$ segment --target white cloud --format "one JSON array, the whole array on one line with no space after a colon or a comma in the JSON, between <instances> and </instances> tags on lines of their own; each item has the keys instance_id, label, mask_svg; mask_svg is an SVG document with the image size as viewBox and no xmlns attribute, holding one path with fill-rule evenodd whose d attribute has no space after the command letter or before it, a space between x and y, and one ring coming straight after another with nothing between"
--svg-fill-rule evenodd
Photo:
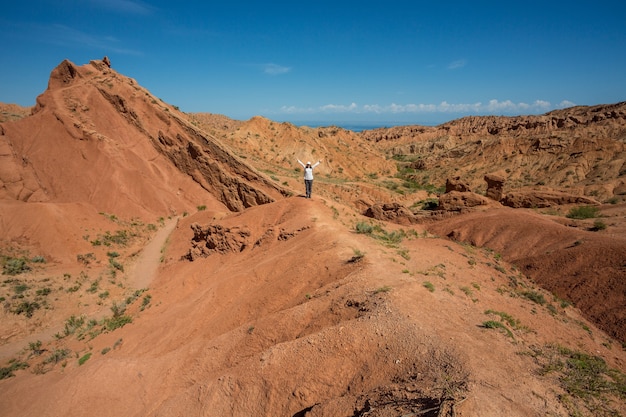
<instances>
[{"instance_id":1,"label":"white cloud","mask_svg":"<svg viewBox=\"0 0 626 417\"><path fill-rule=\"evenodd\" d=\"M466 60L462 59L461 60L457 60L450 63L447 68L452 70L465 67L467 63Z\"/></svg>"},{"instance_id":2,"label":"white cloud","mask_svg":"<svg viewBox=\"0 0 626 417\"><path fill-rule=\"evenodd\" d=\"M576 104L568 100L563 100L555 107L560 108L564 108L576 106Z\"/></svg>"},{"instance_id":3,"label":"white cloud","mask_svg":"<svg viewBox=\"0 0 626 417\"><path fill-rule=\"evenodd\" d=\"M359 109L356 103L352 103L349 105L344 105L330 104L322 106L318 108L319 112L326 113L360 113Z\"/></svg>"},{"instance_id":4,"label":"white cloud","mask_svg":"<svg viewBox=\"0 0 626 417\"><path fill-rule=\"evenodd\" d=\"M264 73L271 75L278 75L287 73L291 71L291 67L287 67L279 65L273 63L269 63L264 65L263 66Z\"/></svg>"},{"instance_id":5,"label":"white cloud","mask_svg":"<svg viewBox=\"0 0 626 417\"><path fill-rule=\"evenodd\" d=\"M537 100L530 104L523 102L516 103L510 100L501 101L493 99L485 104L480 102L472 103L451 103L444 101L438 104L421 103L417 104L402 104L392 103L388 105L371 104L359 105L353 102L349 105L329 104L317 107L300 108L295 106L284 106L280 108L280 113L299 114L343 113L362 114L419 114L430 113L469 114L523 114L542 113L557 108L569 107L575 104L565 100L557 106L553 106L550 102L543 100Z\"/></svg>"}]
</instances>

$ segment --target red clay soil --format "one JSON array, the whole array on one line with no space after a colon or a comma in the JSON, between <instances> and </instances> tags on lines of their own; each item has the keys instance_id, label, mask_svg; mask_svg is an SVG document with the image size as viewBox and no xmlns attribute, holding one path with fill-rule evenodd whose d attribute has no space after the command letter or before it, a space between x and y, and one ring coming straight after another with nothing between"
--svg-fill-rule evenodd
<instances>
[{"instance_id":1,"label":"red clay soil","mask_svg":"<svg viewBox=\"0 0 626 417\"><path fill-rule=\"evenodd\" d=\"M390 248L369 236L358 234L317 197L312 200L294 197L217 219L219 213L206 211L181 219L170 237L158 274L149 286L150 308L136 314L133 323L89 341L70 343L75 354L41 375L21 370L16 377L1 381L0 405L5 415L115 415L292 416L296 415L333 416L371 415L381 416L404 415L432 409L430 416L449 409L450 415L515 416L568 415L558 398L564 392L552 375L541 376L532 353L552 343L603 355L611 365L624 369L626 355L618 349L610 349L602 332L587 333L578 323L587 323L573 307L563 308L557 314L501 289L510 288L511 265L494 259L492 254L427 235L417 226L411 228L417 235ZM191 224L220 225L225 234L245 227L248 239L244 249L200 257L192 262L186 259L194 238ZM481 327L490 317L486 310L506 312L522 324L511 336ZM89 352L93 355L81 366L77 359ZM435 292L427 290L425 282L431 282ZM493 268L496 261L506 272Z\"/></svg>"},{"instance_id":2,"label":"red clay soil","mask_svg":"<svg viewBox=\"0 0 626 417\"><path fill-rule=\"evenodd\" d=\"M438 223L429 228L431 232L480 247L489 248L501 254L505 260L517 266L525 275L560 298L571 302L583 311L598 326L620 341L626 343L626 244L626 235L613 232L617 228L624 229L626 205L612 207L608 205L606 214L610 216L602 219L611 224L612 231L594 231L592 221L562 224L562 218L542 215L529 210L502 209L459 216Z\"/></svg>"}]
</instances>

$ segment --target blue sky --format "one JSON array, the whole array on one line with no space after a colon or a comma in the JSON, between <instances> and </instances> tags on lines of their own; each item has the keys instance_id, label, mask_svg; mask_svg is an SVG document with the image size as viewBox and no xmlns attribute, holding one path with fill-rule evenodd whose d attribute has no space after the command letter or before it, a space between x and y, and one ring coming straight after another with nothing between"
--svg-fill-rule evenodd
<instances>
[{"instance_id":1,"label":"blue sky","mask_svg":"<svg viewBox=\"0 0 626 417\"><path fill-rule=\"evenodd\" d=\"M504 115L537 114L563 107L613 103L626 100L626 1L565 1L382 1L240 1L34 0L4 3L0 17L0 101L28 106L46 89L50 71L66 58L79 66L108 55L115 70L134 79L158 97L186 112L211 112L242 120L259 115L278 121L325 123L343 122L436 124L467 115Z\"/></svg>"}]
</instances>

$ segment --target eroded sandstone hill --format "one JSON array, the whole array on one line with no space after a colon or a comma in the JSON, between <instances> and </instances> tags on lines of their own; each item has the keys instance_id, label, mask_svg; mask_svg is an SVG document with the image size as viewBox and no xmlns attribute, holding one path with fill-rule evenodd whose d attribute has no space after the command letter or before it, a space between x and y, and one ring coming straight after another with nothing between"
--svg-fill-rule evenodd
<instances>
[{"instance_id":1,"label":"eroded sandstone hill","mask_svg":"<svg viewBox=\"0 0 626 417\"><path fill-rule=\"evenodd\" d=\"M580 106L551 112L537 116L500 117L494 116L466 117L434 127L416 126L403 126L361 132L362 137L377 144L380 149L398 159L410 160L424 174L429 182L442 183L447 178L459 176L470 183L473 189L484 190L483 175L496 172L504 178L509 189L532 188L555 188L582 195L591 196L603 201L615 198L624 202L626 194L626 101L616 104L592 106Z\"/></svg>"},{"instance_id":2,"label":"eroded sandstone hill","mask_svg":"<svg viewBox=\"0 0 626 417\"><path fill-rule=\"evenodd\" d=\"M132 79L119 74L102 61L94 61L82 67L65 60L52 71L48 88L37 100L32 116L2 126L0 131L3 170L0 174L0 197L4 200L67 203L79 201L88 196L87 201L105 211L121 211L129 215L141 215L167 212L178 215L200 200L190 201L189 195L204 195L208 199L216 199L230 210L238 211L246 207L269 202L286 195L286 191L230 153L216 139L194 127L177 109L158 100Z\"/></svg>"}]
</instances>

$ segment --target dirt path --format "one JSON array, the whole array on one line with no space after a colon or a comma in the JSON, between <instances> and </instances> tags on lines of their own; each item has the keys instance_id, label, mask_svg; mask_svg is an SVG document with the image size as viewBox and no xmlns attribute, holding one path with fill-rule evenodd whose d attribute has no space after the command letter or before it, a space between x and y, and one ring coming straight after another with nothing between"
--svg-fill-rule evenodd
<instances>
[{"instance_id":1,"label":"dirt path","mask_svg":"<svg viewBox=\"0 0 626 417\"><path fill-rule=\"evenodd\" d=\"M161 261L162 249L165 245L171 233L178 223L178 218L168 219L164 227L162 227L143 250L129 272L129 286L140 289L146 288L150 285L157 273L159 265Z\"/></svg>"},{"instance_id":2,"label":"dirt path","mask_svg":"<svg viewBox=\"0 0 626 417\"><path fill-rule=\"evenodd\" d=\"M128 273L128 287L136 289L147 288L155 278L161 261L161 251L178 222L178 218L173 218L168 220L141 252L133 265L130 266ZM59 325L36 331L22 339L7 343L0 346L0 360L12 356L29 342L39 340L47 341L52 339L55 334L63 331L63 325ZM108 307L102 307L99 311L92 311L91 315L96 317L102 315L104 311L108 311Z\"/></svg>"}]
</instances>

